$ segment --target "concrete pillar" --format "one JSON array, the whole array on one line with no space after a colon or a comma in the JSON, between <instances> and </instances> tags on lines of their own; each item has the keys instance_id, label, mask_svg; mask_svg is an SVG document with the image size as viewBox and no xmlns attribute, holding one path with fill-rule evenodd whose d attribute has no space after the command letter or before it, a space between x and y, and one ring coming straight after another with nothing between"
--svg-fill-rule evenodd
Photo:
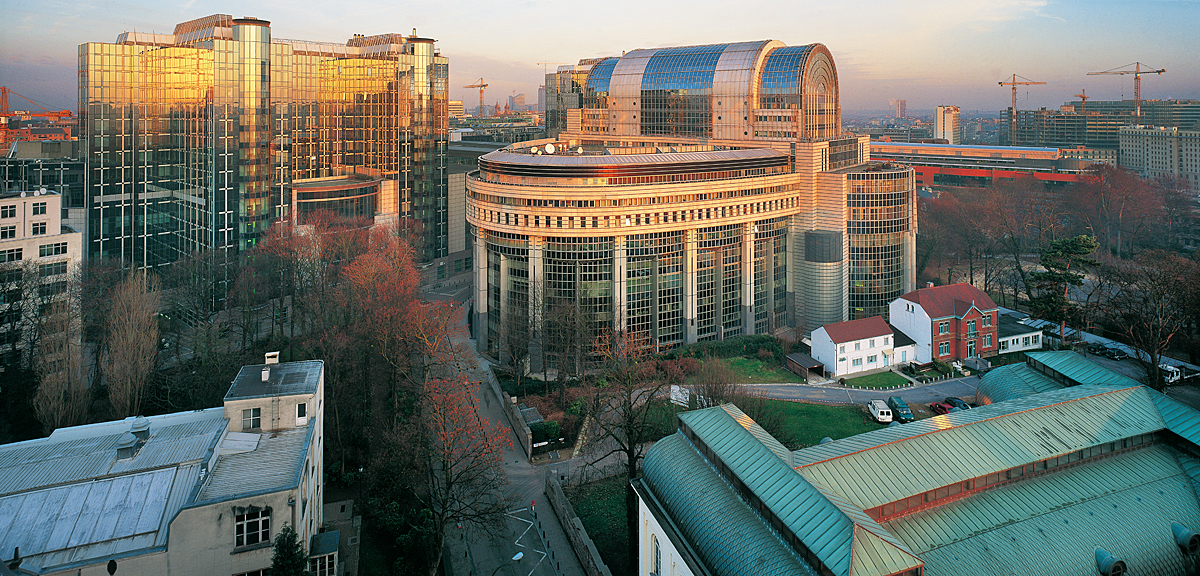
<instances>
[{"instance_id":1,"label":"concrete pillar","mask_svg":"<svg viewBox=\"0 0 1200 576\"><path fill-rule=\"evenodd\" d=\"M475 313L474 324L477 352L487 352L487 339L488 335L487 326L488 303L487 292L488 268L488 261L485 243L477 228L473 235L474 289L474 305Z\"/></svg>"},{"instance_id":2,"label":"concrete pillar","mask_svg":"<svg viewBox=\"0 0 1200 576\"><path fill-rule=\"evenodd\" d=\"M685 233L683 263L684 267L683 284L683 330L684 344L689 344L697 342L697 257L698 237L696 229L688 229Z\"/></svg>"},{"instance_id":3,"label":"concrete pillar","mask_svg":"<svg viewBox=\"0 0 1200 576\"><path fill-rule=\"evenodd\" d=\"M754 291L755 262L754 258L755 238L756 228L753 223L744 223L742 234L742 251L741 255L742 261L742 307L743 334L750 335L755 334Z\"/></svg>"},{"instance_id":4,"label":"concrete pillar","mask_svg":"<svg viewBox=\"0 0 1200 576\"><path fill-rule=\"evenodd\" d=\"M626 236L615 236L613 244L613 294L612 298L613 314L613 330L622 332L627 326L627 259Z\"/></svg>"},{"instance_id":5,"label":"concrete pillar","mask_svg":"<svg viewBox=\"0 0 1200 576\"><path fill-rule=\"evenodd\" d=\"M543 253L544 247L544 237L530 236L528 240L528 308L528 317L531 330L528 347L528 355L530 371L535 373L542 371L541 349L543 345L542 325L544 318L544 294L545 290Z\"/></svg>"}]
</instances>

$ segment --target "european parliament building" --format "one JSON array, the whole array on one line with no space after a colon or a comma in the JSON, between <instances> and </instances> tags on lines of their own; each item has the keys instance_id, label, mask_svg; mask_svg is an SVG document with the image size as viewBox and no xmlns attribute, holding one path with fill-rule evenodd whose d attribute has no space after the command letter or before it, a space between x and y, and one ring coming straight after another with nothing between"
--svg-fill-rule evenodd
<instances>
[{"instance_id":1,"label":"european parliament building","mask_svg":"<svg viewBox=\"0 0 1200 576\"><path fill-rule=\"evenodd\" d=\"M503 352L515 329L565 306L580 310L595 332L609 327L645 333L659 349L740 335L774 333L793 328L803 334L827 323L888 313L888 302L913 288L916 223L913 171L905 166L870 161L868 139L841 131L836 68L831 53L824 45L786 46L777 40L742 43L638 50L617 57L585 60L547 75L547 113L555 139L513 145L480 157L479 170L468 176L467 213L474 237L476 327L481 351Z\"/></svg>"},{"instance_id":2,"label":"european parliament building","mask_svg":"<svg viewBox=\"0 0 1200 576\"><path fill-rule=\"evenodd\" d=\"M309 200L308 208L326 207L350 216L394 215L419 220L425 233L424 246L416 247L419 258L430 259L445 254L447 222L446 148L448 136L447 95L448 63L430 39L398 34L353 37L343 44L275 38L269 21L218 14L176 25L172 34L125 32L113 43L86 43L79 46L79 99L81 138L86 144L87 227L84 247L90 257L115 257L149 268L166 265L193 252L213 249L233 253L254 247L274 219L293 216L294 203Z\"/></svg>"}]
</instances>

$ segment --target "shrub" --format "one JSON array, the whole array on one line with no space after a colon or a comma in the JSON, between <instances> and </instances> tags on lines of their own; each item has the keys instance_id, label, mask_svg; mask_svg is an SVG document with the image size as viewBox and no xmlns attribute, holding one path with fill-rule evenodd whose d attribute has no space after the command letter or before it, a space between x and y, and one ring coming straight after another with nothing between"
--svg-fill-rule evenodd
<instances>
[{"instance_id":1,"label":"shrub","mask_svg":"<svg viewBox=\"0 0 1200 576\"><path fill-rule=\"evenodd\" d=\"M561 428L558 422L554 421L547 421L543 423L544 432L549 441L555 441L561 436Z\"/></svg>"},{"instance_id":2,"label":"shrub","mask_svg":"<svg viewBox=\"0 0 1200 576\"><path fill-rule=\"evenodd\" d=\"M652 379L656 377L658 372L658 367L657 362L650 360L641 363L638 367L637 373L640 378L645 379Z\"/></svg>"},{"instance_id":3,"label":"shrub","mask_svg":"<svg viewBox=\"0 0 1200 576\"><path fill-rule=\"evenodd\" d=\"M686 357L678 360L679 367L686 375L693 375L699 372L701 368L701 363L696 358Z\"/></svg>"},{"instance_id":4,"label":"shrub","mask_svg":"<svg viewBox=\"0 0 1200 576\"><path fill-rule=\"evenodd\" d=\"M658 362L670 382L676 383L680 382L684 379L685 375L684 371L680 364L680 360L665 360Z\"/></svg>"},{"instance_id":5,"label":"shrub","mask_svg":"<svg viewBox=\"0 0 1200 576\"><path fill-rule=\"evenodd\" d=\"M759 348L757 354L759 360L766 361L771 359L775 356L771 351L765 348Z\"/></svg>"}]
</instances>

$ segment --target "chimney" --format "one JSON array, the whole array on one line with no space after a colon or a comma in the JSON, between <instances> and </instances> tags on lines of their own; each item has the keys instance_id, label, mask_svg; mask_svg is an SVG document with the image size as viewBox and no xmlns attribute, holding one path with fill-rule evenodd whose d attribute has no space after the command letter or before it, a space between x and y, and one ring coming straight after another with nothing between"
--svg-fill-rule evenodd
<instances>
[{"instance_id":1,"label":"chimney","mask_svg":"<svg viewBox=\"0 0 1200 576\"><path fill-rule=\"evenodd\" d=\"M138 416L133 422L131 426L130 431L137 440L144 443L148 439L149 433L149 424L148 419L143 416Z\"/></svg>"},{"instance_id":2,"label":"chimney","mask_svg":"<svg viewBox=\"0 0 1200 576\"><path fill-rule=\"evenodd\" d=\"M930 281L926 283L926 288L932 288L934 287L934 283L931 281Z\"/></svg>"},{"instance_id":3,"label":"chimney","mask_svg":"<svg viewBox=\"0 0 1200 576\"><path fill-rule=\"evenodd\" d=\"M265 352L265 364L279 364L279 356L280 352L276 351L272 352Z\"/></svg>"},{"instance_id":4,"label":"chimney","mask_svg":"<svg viewBox=\"0 0 1200 576\"><path fill-rule=\"evenodd\" d=\"M127 431L122 434L117 443L117 459L128 459L133 457L136 450L137 439L131 432Z\"/></svg>"},{"instance_id":5,"label":"chimney","mask_svg":"<svg viewBox=\"0 0 1200 576\"><path fill-rule=\"evenodd\" d=\"M270 375L270 370L269 366L263 368L261 372L261 381L265 383L268 382Z\"/></svg>"}]
</instances>

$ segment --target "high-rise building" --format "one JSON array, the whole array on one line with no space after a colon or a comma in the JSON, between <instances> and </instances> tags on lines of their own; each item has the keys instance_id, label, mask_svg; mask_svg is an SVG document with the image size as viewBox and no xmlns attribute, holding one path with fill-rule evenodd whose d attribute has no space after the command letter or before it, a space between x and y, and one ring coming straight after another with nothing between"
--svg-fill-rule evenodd
<instances>
[{"instance_id":1,"label":"high-rise building","mask_svg":"<svg viewBox=\"0 0 1200 576\"><path fill-rule=\"evenodd\" d=\"M896 119L903 119L907 118L906 107L906 100L901 99L896 102Z\"/></svg>"},{"instance_id":2,"label":"high-rise building","mask_svg":"<svg viewBox=\"0 0 1200 576\"><path fill-rule=\"evenodd\" d=\"M934 139L945 139L947 144L956 145L961 143L960 109L958 106L939 105L936 110L935 115L935 120Z\"/></svg>"},{"instance_id":3,"label":"high-rise building","mask_svg":"<svg viewBox=\"0 0 1200 576\"><path fill-rule=\"evenodd\" d=\"M164 266L192 252L209 250L233 253L255 247L272 221L290 214L293 184L302 180L354 174L383 180L377 204L379 213L414 219L421 223L424 237L417 254L425 260L445 253L447 228L445 156L448 128L447 59L439 54L432 39L394 34L355 36L343 44L274 38L269 21L218 14L178 24L172 34L122 33L115 43L85 43L79 47L79 98L81 136L86 143L88 218L85 250L90 257L117 257L144 267Z\"/></svg>"},{"instance_id":4,"label":"high-rise building","mask_svg":"<svg viewBox=\"0 0 1200 576\"><path fill-rule=\"evenodd\" d=\"M463 101L450 100L448 104L448 115L452 118L458 118L460 119L465 117L465 110Z\"/></svg>"},{"instance_id":5,"label":"high-rise building","mask_svg":"<svg viewBox=\"0 0 1200 576\"><path fill-rule=\"evenodd\" d=\"M538 89L538 106L537 110L540 112L545 112L546 108L546 89L545 85L541 85Z\"/></svg>"},{"instance_id":6,"label":"high-rise building","mask_svg":"<svg viewBox=\"0 0 1200 576\"><path fill-rule=\"evenodd\" d=\"M1088 101L1085 109L1083 101L1068 102L1058 110L1017 110L1015 123L1011 122L1012 109L1002 110L1000 141L1002 145L1069 148L1080 147L1116 150L1119 146L1119 132L1122 127L1136 124L1194 129L1200 121L1200 100L1143 100L1141 104L1141 120L1134 116L1135 102L1131 100L1117 101Z\"/></svg>"},{"instance_id":7,"label":"high-rise building","mask_svg":"<svg viewBox=\"0 0 1200 576\"><path fill-rule=\"evenodd\" d=\"M806 333L826 323L887 313L888 302L913 288L916 220L912 169L900 165L869 162L868 139L841 130L837 76L832 55L824 45L786 46L776 40L743 43L641 50L564 67L547 77L549 115L557 124L557 139L514 146L481 156L478 172L468 175L467 217L474 231L479 346L502 353L514 329L544 311L572 307L581 311L595 329L614 327L648 334L660 348L794 327Z\"/></svg>"}]
</instances>

